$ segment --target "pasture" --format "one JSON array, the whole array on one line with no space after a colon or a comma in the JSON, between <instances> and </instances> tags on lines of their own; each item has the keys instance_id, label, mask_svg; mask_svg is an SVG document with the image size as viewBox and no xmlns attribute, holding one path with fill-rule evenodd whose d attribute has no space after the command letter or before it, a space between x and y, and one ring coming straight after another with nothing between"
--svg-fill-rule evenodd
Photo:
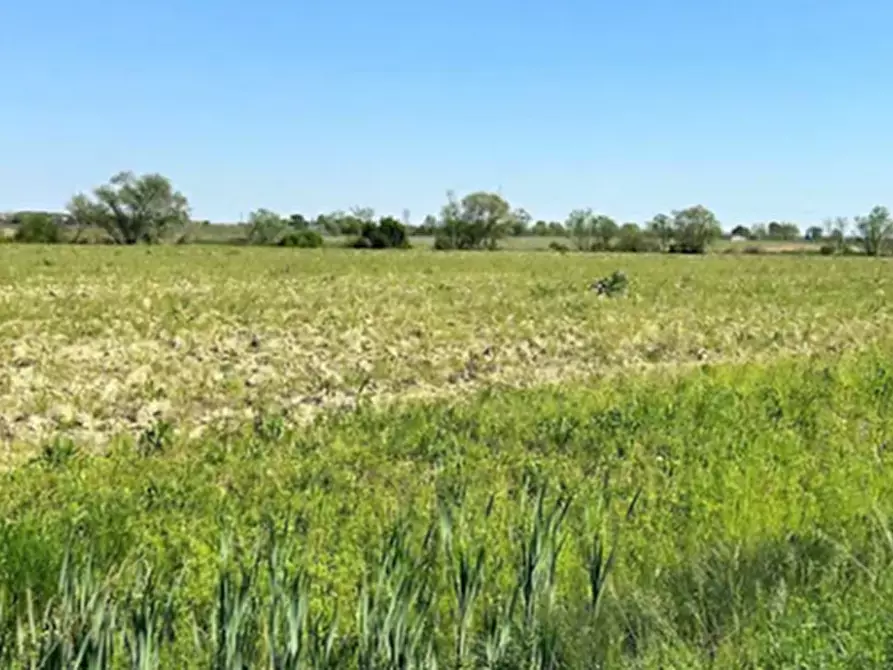
<instances>
[{"instance_id":1,"label":"pasture","mask_svg":"<svg viewBox=\"0 0 893 670\"><path fill-rule=\"evenodd\" d=\"M98 667L628 668L889 667L893 660L893 550L891 454L893 383L893 266L884 259L780 255L682 257L614 254L384 252L209 246L97 247L3 245L0 254L0 653L4 667L71 667L80 650ZM588 286L619 268L630 277L627 296L599 297Z\"/></svg>"}]
</instances>

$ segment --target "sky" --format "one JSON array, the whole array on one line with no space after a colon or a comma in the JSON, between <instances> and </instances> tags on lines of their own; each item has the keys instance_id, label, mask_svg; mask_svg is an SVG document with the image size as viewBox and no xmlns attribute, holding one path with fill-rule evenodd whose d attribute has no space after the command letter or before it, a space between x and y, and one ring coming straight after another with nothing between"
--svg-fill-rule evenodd
<instances>
[{"instance_id":1,"label":"sky","mask_svg":"<svg viewBox=\"0 0 893 670\"><path fill-rule=\"evenodd\" d=\"M156 0L142 3L89 0L0 0L0 211L62 208L73 193L90 190L121 170L163 173L189 198L195 218L235 222L257 208L310 215L361 206L395 216L408 209L414 222L440 209L449 191L499 190L514 206L526 208L536 219L563 220L572 209L588 207L622 221L645 221L656 213L701 203L714 211L725 226L777 219L807 224L830 216L863 214L876 204L893 205L893 3L882 0L636 0L605 2L594 0L427 0L327 0Z\"/></svg>"}]
</instances>

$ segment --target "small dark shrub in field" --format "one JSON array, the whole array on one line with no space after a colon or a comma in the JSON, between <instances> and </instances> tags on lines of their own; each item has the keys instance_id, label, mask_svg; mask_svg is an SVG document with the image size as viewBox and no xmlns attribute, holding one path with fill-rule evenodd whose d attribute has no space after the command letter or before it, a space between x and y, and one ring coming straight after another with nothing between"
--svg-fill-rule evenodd
<instances>
[{"instance_id":1,"label":"small dark shrub in field","mask_svg":"<svg viewBox=\"0 0 893 670\"><path fill-rule=\"evenodd\" d=\"M38 213L26 213L21 215L14 237L16 242L52 244L62 242L62 236L60 227L50 214Z\"/></svg>"},{"instance_id":2,"label":"small dark shrub in field","mask_svg":"<svg viewBox=\"0 0 893 670\"><path fill-rule=\"evenodd\" d=\"M743 249L743 254L756 255L764 253L764 248L759 246L748 246Z\"/></svg>"},{"instance_id":3,"label":"small dark shrub in field","mask_svg":"<svg viewBox=\"0 0 893 670\"><path fill-rule=\"evenodd\" d=\"M34 460L49 469L56 469L63 468L73 461L79 454L79 450L76 444L72 440L63 437L59 437L49 443L44 445L39 456Z\"/></svg>"},{"instance_id":4,"label":"small dark shrub in field","mask_svg":"<svg viewBox=\"0 0 893 670\"><path fill-rule=\"evenodd\" d=\"M367 222L363 224L359 238L353 243L353 247L359 249L404 249L410 247L407 230L404 224L391 217L383 217L377 222Z\"/></svg>"},{"instance_id":5,"label":"small dark shrub in field","mask_svg":"<svg viewBox=\"0 0 893 670\"><path fill-rule=\"evenodd\" d=\"M254 434L262 441L272 443L283 439L287 431L287 427L283 415L273 414L266 415L258 413L254 418L253 427Z\"/></svg>"},{"instance_id":6,"label":"small dark shrub in field","mask_svg":"<svg viewBox=\"0 0 893 670\"><path fill-rule=\"evenodd\" d=\"M619 252L636 253L653 253L661 251L660 241L653 236L646 233L635 224L625 224L620 228L614 248L614 250Z\"/></svg>"},{"instance_id":7,"label":"small dark shrub in field","mask_svg":"<svg viewBox=\"0 0 893 670\"><path fill-rule=\"evenodd\" d=\"M436 250L454 250L460 248L460 247L453 238L448 235L439 232L435 237L433 247Z\"/></svg>"},{"instance_id":8,"label":"small dark shrub in field","mask_svg":"<svg viewBox=\"0 0 893 670\"><path fill-rule=\"evenodd\" d=\"M615 251L633 253L657 253L661 251L660 242L652 237L642 235L634 237L621 238L615 247Z\"/></svg>"},{"instance_id":9,"label":"small dark shrub in field","mask_svg":"<svg viewBox=\"0 0 893 670\"><path fill-rule=\"evenodd\" d=\"M278 246L284 247L301 248L318 248L322 247L324 242L322 236L319 232L312 230L305 229L287 232L278 242Z\"/></svg>"},{"instance_id":10,"label":"small dark shrub in field","mask_svg":"<svg viewBox=\"0 0 893 670\"><path fill-rule=\"evenodd\" d=\"M457 235L441 231L435 237L433 248L436 250L494 250L498 249L498 245L497 240L491 239L484 241L476 242L473 236L462 231Z\"/></svg>"},{"instance_id":11,"label":"small dark shrub in field","mask_svg":"<svg viewBox=\"0 0 893 670\"><path fill-rule=\"evenodd\" d=\"M559 252L563 254L568 252L570 250L568 245L561 242L556 241L552 241L549 245L550 250Z\"/></svg>"},{"instance_id":12,"label":"small dark shrub in field","mask_svg":"<svg viewBox=\"0 0 893 670\"><path fill-rule=\"evenodd\" d=\"M832 245L822 245L820 249L820 254L825 256L834 255L837 251L836 247Z\"/></svg>"},{"instance_id":13,"label":"small dark shrub in field","mask_svg":"<svg viewBox=\"0 0 893 670\"><path fill-rule=\"evenodd\" d=\"M689 245L682 243L674 243L669 248L669 253L674 254L680 254L689 255L702 254L706 253L706 246Z\"/></svg>"},{"instance_id":14,"label":"small dark shrub in field","mask_svg":"<svg viewBox=\"0 0 893 670\"><path fill-rule=\"evenodd\" d=\"M598 294L610 297L616 297L625 295L628 289L628 279L626 275L623 271L616 271L609 276L599 279L591 284L590 288Z\"/></svg>"},{"instance_id":15,"label":"small dark shrub in field","mask_svg":"<svg viewBox=\"0 0 893 670\"><path fill-rule=\"evenodd\" d=\"M139 435L136 446L137 453L141 456L146 457L160 454L167 450L173 442L174 434L174 428L171 423L163 420L158 420L146 429Z\"/></svg>"}]
</instances>

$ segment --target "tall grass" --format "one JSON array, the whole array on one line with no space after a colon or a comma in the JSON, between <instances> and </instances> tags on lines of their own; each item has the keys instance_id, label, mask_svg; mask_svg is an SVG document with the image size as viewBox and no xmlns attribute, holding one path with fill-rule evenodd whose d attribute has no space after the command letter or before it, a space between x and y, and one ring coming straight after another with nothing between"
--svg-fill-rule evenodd
<instances>
[{"instance_id":1,"label":"tall grass","mask_svg":"<svg viewBox=\"0 0 893 670\"><path fill-rule=\"evenodd\" d=\"M3 477L0 487L0 667L311 668L889 667L893 659L893 528L893 486L889 446L893 437L893 364L885 351L758 365L714 367L612 380L591 387L484 393L468 403L432 403L382 411L366 407L324 418L299 431L268 416L231 432L191 441L175 435L158 450L122 443L101 456L88 456L72 445L54 447Z\"/></svg>"},{"instance_id":2,"label":"tall grass","mask_svg":"<svg viewBox=\"0 0 893 670\"><path fill-rule=\"evenodd\" d=\"M405 523L395 523L357 581L352 625L341 628L331 602L315 596L312 581L305 569L290 562L301 540L290 532L270 532L265 541L238 555L230 538L222 538L212 610L177 601L178 578L163 582L144 563L100 573L89 557L74 559L80 548L72 541L66 552L54 597L37 604L28 588L21 603L4 597L0 620L3 644L0 654L4 667L74 668L95 669L125 667L144 670L163 667L209 667L219 670L266 667L282 670L309 668L483 668L522 667L534 670L563 667L563 638L574 633L558 626L563 604L557 596L556 562L568 537L563 522L572 502L566 495L547 501L546 487L539 487L527 504L515 530L514 579L502 588L487 582L488 552L486 538L470 540L461 504L441 502L419 542ZM594 604L611 568L595 552L588 573L598 575Z\"/></svg>"}]
</instances>

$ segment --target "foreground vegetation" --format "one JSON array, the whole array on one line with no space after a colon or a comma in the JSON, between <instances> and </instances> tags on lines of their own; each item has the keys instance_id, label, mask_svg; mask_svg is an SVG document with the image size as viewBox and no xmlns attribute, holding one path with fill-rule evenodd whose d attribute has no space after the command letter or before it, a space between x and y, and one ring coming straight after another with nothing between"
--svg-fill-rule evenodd
<instances>
[{"instance_id":1,"label":"foreground vegetation","mask_svg":"<svg viewBox=\"0 0 893 670\"><path fill-rule=\"evenodd\" d=\"M893 343L888 296L893 287L887 261L837 257L627 256L579 254L384 252L219 247L64 247L12 245L0 251L0 424L5 452L0 480L0 663L3 667L434 668L889 667L893 659L893 542L890 443L893 426Z\"/></svg>"},{"instance_id":2,"label":"foreground vegetation","mask_svg":"<svg viewBox=\"0 0 893 670\"><path fill-rule=\"evenodd\" d=\"M888 446L893 425L893 366L877 352L767 365L703 367L677 376L649 375L579 388L486 393L458 406L436 402L383 412L367 408L291 432L278 416L260 416L251 427L194 441L157 439L132 446L119 445L98 458L57 442L3 481L0 574L5 664L42 654L57 659L83 651L92 663L104 653L134 667L431 667L550 667L887 667L892 659L890 634L893 489Z\"/></svg>"}]
</instances>

